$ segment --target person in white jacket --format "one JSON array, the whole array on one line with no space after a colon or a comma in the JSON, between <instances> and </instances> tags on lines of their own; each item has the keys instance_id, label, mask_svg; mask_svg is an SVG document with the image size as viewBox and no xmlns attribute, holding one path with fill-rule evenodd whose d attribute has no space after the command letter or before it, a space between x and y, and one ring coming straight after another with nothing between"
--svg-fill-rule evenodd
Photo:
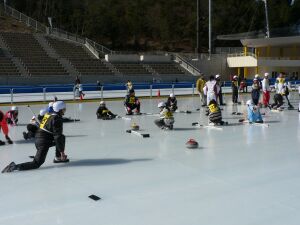
<instances>
[{"instance_id":1,"label":"person in white jacket","mask_svg":"<svg viewBox=\"0 0 300 225\"><path fill-rule=\"evenodd\" d=\"M269 104L270 98L270 93L271 89L270 88L269 73L265 73L264 76L264 80L263 78L262 83L263 99L263 104L266 108Z\"/></svg>"},{"instance_id":2,"label":"person in white jacket","mask_svg":"<svg viewBox=\"0 0 300 225\"><path fill-rule=\"evenodd\" d=\"M209 81L207 81L203 89L204 93L207 97L207 103L208 103L212 100L213 100L217 101L217 97L220 90L220 87L218 86L214 76L210 76Z\"/></svg>"}]
</instances>

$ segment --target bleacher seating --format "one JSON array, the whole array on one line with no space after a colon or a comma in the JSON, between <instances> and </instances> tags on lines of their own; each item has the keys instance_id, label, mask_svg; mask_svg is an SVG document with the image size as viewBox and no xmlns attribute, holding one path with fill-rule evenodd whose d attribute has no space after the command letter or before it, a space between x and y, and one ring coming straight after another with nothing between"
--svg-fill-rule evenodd
<instances>
[{"instance_id":1,"label":"bleacher seating","mask_svg":"<svg viewBox=\"0 0 300 225\"><path fill-rule=\"evenodd\" d=\"M115 63L111 64L122 74L127 75L148 74L152 74L142 65L144 64L136 63Z\"/></svg>"},{"instance_id":2,"label":"bleacher seating","mask_svg":"<svg viewBox=\"0 0 300 225\"><path fill-rule=\"evenodd\" d=\"M52 48L62 57L68 59L75 68L80 74L81 75L110 75L114 73L100 60L95 58L94 58L89 54L87 52L82 45L52 38L53 37L46 37L46 39Z\"/></svg>"},{"instance_id":3,"label":"bleacher seating","mask_svg":"<svg viewBox=\"0 0 300 225\"><path fill-rule=\"evenodd\" d=\"M148 63L146 64L159 74L175 74L173 75L183 74L181 75L188 74L184 71L182 70L178 64L170 62L171 63Z\"/></svg>"},{"instance_id":4,"label":"bleacher seating","mask_svg":"<svg viewBox=\"0 0 300 225\"><path fill-rule=\"evenodd\" d=\"M0 75L20 75L20 73L16 67L11 60L4 55L2 50L0 48Z\"/></svg>"},{"instance_id":5,"label":"bleacher seating","mask_svg":"<svg viewBox=\"0 0 300 225\"><path fill-rule=\"evenodd\" d=\"M5 42L11 53L14 57L18 57L24 66L27 70L29 75L34 76L47 75L51 76L52 75L69 75L60 63L59 63L57 59L52 58L48 56L46 52L37 41L32 34L26 33L1 33L2 38L4 42Z\"/></svg>"}]
</instances>

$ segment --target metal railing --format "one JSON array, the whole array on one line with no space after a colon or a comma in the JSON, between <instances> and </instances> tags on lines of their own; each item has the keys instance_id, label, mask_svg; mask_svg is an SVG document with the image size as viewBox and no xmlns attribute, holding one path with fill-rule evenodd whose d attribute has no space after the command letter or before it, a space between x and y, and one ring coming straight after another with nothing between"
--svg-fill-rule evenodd
<instances>
[{"instance_id":1,"label":"metal railing","mask_svg":"<svg viewBox=\"0 0 300 225\"><path fill-rule=\"evenodd\" d=\"M247 56L251 56L255 58L257 58L257 57L254 53L250 52L245 53L243 52L238 52L240 53L236 53L228 54L227 57L238 57Z\"/></svg>"},{"instance_id":2,"label":"metal railing","mask_svg":"<svg viewBox=\"0 0 300 225\"><path fill-rule=\"evenodd\" d=\"M33 29L37 32L47 33L48 27L41 23L36 20L35 20L30 17L29 17L15 9L11 7L6 4L2 3L0 3L3 10L4 14L8 15L22 22L28 26L29 27Z\"/></svg>"}]
</instances>

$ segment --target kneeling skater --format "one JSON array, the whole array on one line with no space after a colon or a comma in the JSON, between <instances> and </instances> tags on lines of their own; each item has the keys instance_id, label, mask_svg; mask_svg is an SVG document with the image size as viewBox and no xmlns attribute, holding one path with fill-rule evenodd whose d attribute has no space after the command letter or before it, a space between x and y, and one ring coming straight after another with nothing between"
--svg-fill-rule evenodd
<instances>
[{"instance_id":1,"label":"kneeling skater","mask_svg":"<svg viewBox=\"0 0 300 225\"><path fill-rule=\"evenodd\" d=\"M209 125L225 125L228 123L223 121L222 122L222 117L221 110L218 105L216 101L214 99L210 101L208 107L208 111Z\"/></svg>"},{"instance_id":2,"label":"kneeling skater","mask_svg":"<svg viewBox=\"0 0 300 225\"><path fill-rule=\"evenodd\" d=\"M127 94L126 96L124 104L127 115L131 115L134 113L132 112L135 108L136 110L136 114L139 115L140 115L140 103L139 99L135 96L135 93L133 89L130 89L129 92L128 96Z\"/></svg>"},{"instance_id":3,"label":"kneeling skater","mask_svg":"<svg viewBox=\"0 0 300 225\"><path fill-rule=\"evenodd\" d=\"M168 108L164 102L160 102L158 105L158 107L160 110L160 118L154 121L154 122L159 128L163 129L167 129L171 130L173 129L174 119L173 115L169 108Z\"/></svg>"},{"instance_id":4,"label":"kneeling skater","mask_svg":"<svg viewBox=\"0 0 300 225\"><path fill-rule=\"evenodd\" d=\"M32 162L28 162L20 164L16 164L13 162L3 169L2 173L8 172L12 172L16 170L27 170L36 169L40 167L45 161L49 148L56 145L56 156L53 162L56 163L65 163L70 161L65 154L65 137L63 134L63 126L62 117L66 110L66 104L62 101L58 101L53 104L54 113L44 115L44 117L35 136L35 144L37 151L35 156Z\"/></svg>"},{"instance_id":5,"label":"kneeling skater","mask_svg":"<svg viewBox=\"0 0 300 225\"><path fill-rule=\"evenodd\" d=\"M110 120L115 118L117 116L111 112L106 106L105 102L103 101L101 101L96 113L97 117L97 119Z\"/></svg>"},{"instance_id":6,"label":"kneeling skater","mask_svg":"<svg viewBox=\"0 0 300 225\"><path fill-rule=\"evenodd\" d=\"M256 123L263 123L262 115L261 115L260 111L260 107L255 105L252 100L248 100L246 103L247 107L247 120L243 119L239 120L239 122L243 122Z\"/></svg>"},{"instance_id":7,"label":"kneeling skater","mask_svg":"<svg viewBox=\"0 0 300 225\"><path fill-rule=\"evenodd\" d=\"M168 99L166 103L166 106L173 112L174 112L178 109L177 104L177 100L174 94L172 93L171 93L169 98L168 96Z\"/></svg>"}]
</instances>

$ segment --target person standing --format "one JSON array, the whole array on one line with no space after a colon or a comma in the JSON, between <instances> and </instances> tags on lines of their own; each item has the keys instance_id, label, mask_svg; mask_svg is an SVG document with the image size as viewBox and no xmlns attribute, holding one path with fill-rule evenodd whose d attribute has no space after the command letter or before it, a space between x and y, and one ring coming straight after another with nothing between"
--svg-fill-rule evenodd
<instances>
[{"instance_id":1,"label":"person standing","mask_svg":"<svg viewBox=\"0 0 300 225\"><path fill-rule=\"evenodd\" d=\"M222 86L221 77L218 73L215 77L219 91L218 95L219 103L221 106L227 105L223 102Z\"/></svg>"},{"instance_id":2,"label":"person standing","mask_svg":"<svg viewBox=\"0 0 300 225\"><path fill-rule=\"evenodd\" d=\"M45 114L41 122L38 130L35 136L35 144L37 151L35 156L32 162L28 162L19 164L11 163L3 169L2 173L17 171L36 169L40 167L45 161L49 148L56 145L56 156L53 162L56 163L65 163L70 161L65 154L65 137L63 134L63 122L62 117L66 110L66 104L62 101L58 101L53 104L54 113L50 114Z\"/></svg>"},{"instance_id":3,"label":"person standing","mask_svg":"<svg viewBox=\"0 0 300 225\"><path fill-rule=\"evenodd\" d=\"M238 81L238 76L234 75L233 78L231 88L232 86L232 102L235 104L239 103L238 102L238 86L239 88Z\"/></svg>"},{"instance_id":4,"label":"person standing","mask_svg":"<svg viewBox=\"0 0 300 225\"><path fill-rule=\"evenodd\" d=\"M204 88L203 89L205 95L206 93L207 98L206 102L208 103L212 100L217 100L218 92L219 94L219 89L217 85L217 83L214 76L212 76L214 75L210 76L208 83L207 81Z\"/></svg>"},{"instance_id":5,"label":"person standing","mask_svg":"<svg viewBox=\"0 0 300 225\"><path fill-rule=\"evenodd\" d=\"M201 75L199 79L196 82L196 89L199 95L200 99L200 103L202 107L206 106L206 98L204 94L203 88L204 88L206 82L203 75Z\"/></svg>"},{"instance_id":6,"label":"person standing","mask_svg":"<svg viewBox=\"0 0 300 225\"><path fill-rule=\"evenodd\" d=\"M9 144L13 144L13 143L9 136L8 137L9 130L5 116L3 112L1 110L0 113L0 128L2 131L6 139ZM0 145L5 145L5 142L0 140Z\"/></svg>"},{"instance_id":7,"label":"person standing","mask_svg":"<svg viewBox=\"0 0 300 225\"><path fill-rule=\"evenodd\" d=\"M262 83L263 99L263 104L266 108L269 104L270 98L270 93L271 89L270 88L269 73L265 73L264 76L264 80L263 78Z\"/></svg>"}]
</instances>

